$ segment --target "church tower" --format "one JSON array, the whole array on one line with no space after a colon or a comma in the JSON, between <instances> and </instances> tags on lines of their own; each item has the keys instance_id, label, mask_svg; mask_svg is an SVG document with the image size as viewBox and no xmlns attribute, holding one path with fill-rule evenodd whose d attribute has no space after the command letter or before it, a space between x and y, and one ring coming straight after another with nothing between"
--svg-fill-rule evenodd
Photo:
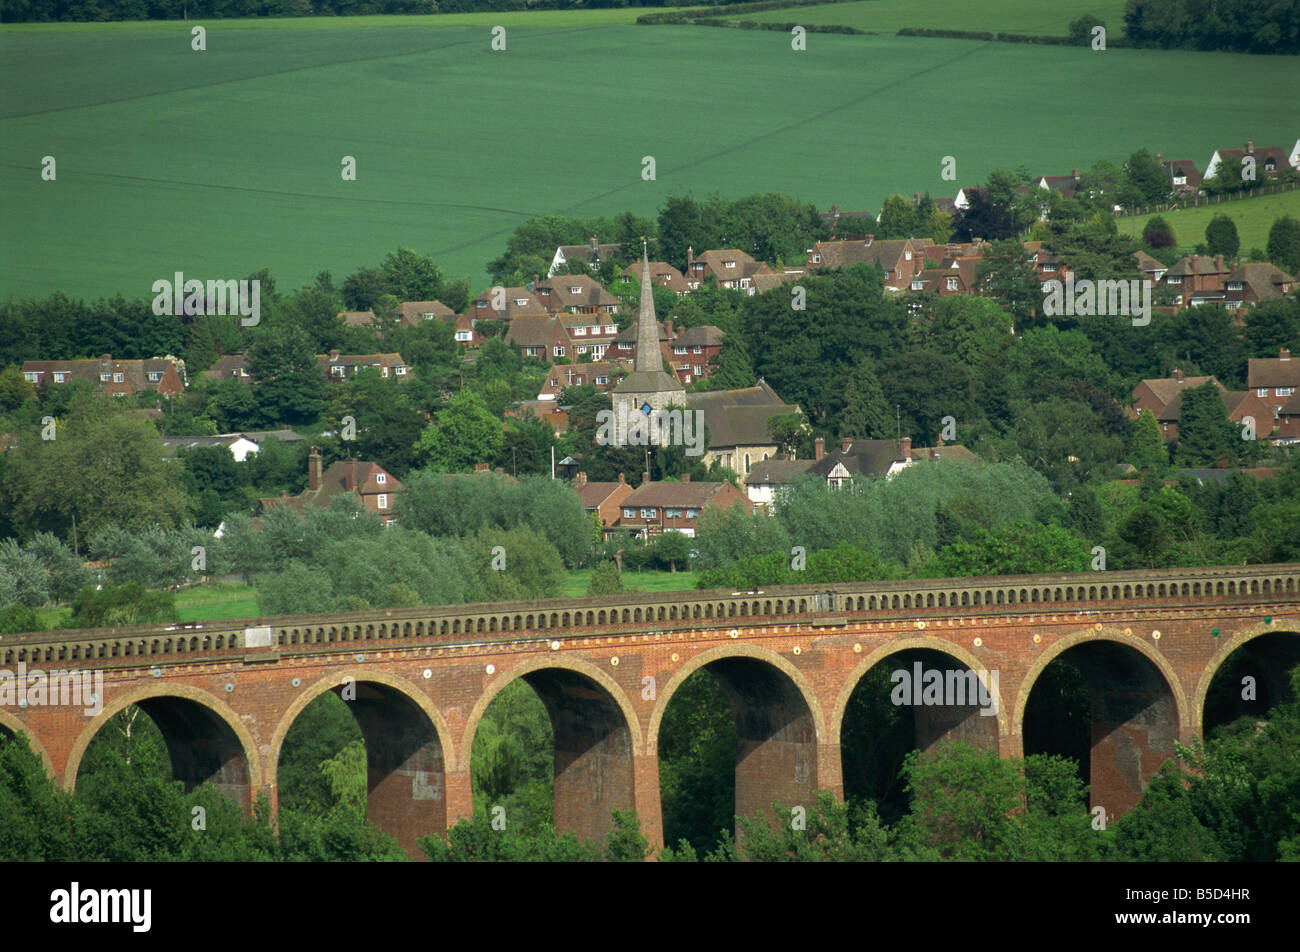
<instances>
[{"instance_id":1,"label":"church tower","mask_svg":"<svg viewBox=\"0 0 1300 952\"><path fill-rule=\"evenodd\" d=\"M649 415L655 411L666 409L670 405L684 406L684 388L678 380L664 369L659 343L659 328L654 309L647 250L643 257L637 332L637 347L633 371L615 386L612 392L612 406L617 419L630 421L635 414Z\"/></svg>"}]
</instances>

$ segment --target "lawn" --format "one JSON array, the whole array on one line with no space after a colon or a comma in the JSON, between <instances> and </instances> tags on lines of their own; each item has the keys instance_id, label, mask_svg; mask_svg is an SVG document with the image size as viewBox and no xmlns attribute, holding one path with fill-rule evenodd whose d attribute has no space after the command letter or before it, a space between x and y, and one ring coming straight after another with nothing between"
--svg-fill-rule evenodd
<instances>
[{"instance_id":1,"label":"lawn","mask_svg":"<svg viewBox=\"0 0 1300 952\"><path fill-rule=\"evenodd\" d=\"M842 25L864 30L892 33L902 28L918 28L1015 33L1050 36L1066 36L1069 22L1090 13L1105 23L1113 36L1122 33L1125 0L1053 0L1049 4L1039 0L999 0L995 3L955 3L950 0L864 0L860 2L767 11L728 18L761 22L796 23L806 25Z\"/></svg>"},{"instance_id":2,"label":"lawn","mask_svg":"<svg viewBox=\"0 0 1300 952\"><path fill-rule=\"evenodd\" d=\"M1300 220L1300 189L1270 195L1159 213L1172 227L1180 249L1190 254L1195 245L1204 242L1205 228L1216 215L1223 214L1233 219L1238 231L1241 253L1245 254L1253 248L1266 249L1269 231L1276 219L1286 215ZM1147 221L1152 215L1121 219L1119 225L1121 233L1139 237Z\"/></svg>"},{"instance_id":3,"label":"lawn","mask_svg":"<svg viewBox=\"0 0 1300 952\"><path fill-rule=\"evenodd\" d=\"M235 582L222 582L183 589L176 595L176 606L182 622L219 620L257 617L259 613L256 588Z\"/></svg>"},{"instance_id":4,"label":"lawn","mask_svg":"<svg viewBox=\"0 0 1300 952\"><path fill-rule=\"evenodd\" d=\"M695 590L698 575L694 572L682 571L675 572L646 570L639 572L628 570L623 573L623 582L626 589L644 593ZM560 594L564 597L586 597L592 569L571 570L568 574L568 580Z\"/></svg>"},{"instance_id":5,"label":"lawn","mask_svg":"<svg viewBox=\"0 0 1300 952\"><path fill-rule=\"evenodd\" d=\"M1207 160L1215 147L1246 141L1292 142L1300 58L1204 53L1077 49L955 40L813 34L808 52L794 52L783 34L698 27L635 27L603 11L489 16L220 22L209 26L206 52L192 52L185 24L44 25L0 27L0 203L7 226L0 237L0 295L152 296L152 282L180 271L198 278L238 278L267 266L282 287L297 287L329 269L337 280L402 245L433 255L451 276L470 275L477 290L515 225L536 215L652 214L672 194L785 192L819 205L874 209L893 191L951 195L1001 166L1056 174L1106 158L1120 163L1137 147ZM491 52L487 22L507 24L508 50ZM57 179L43 182L38 167L46 154L57 161ZM940 178L943 156L956 157L958 182ZM340 179L342 157L356 157L357 181ZM645 155L656 160L656 179L641 179ZM1188 101L1213 121L1186 122Z\"/></svg>"}]
</instances>

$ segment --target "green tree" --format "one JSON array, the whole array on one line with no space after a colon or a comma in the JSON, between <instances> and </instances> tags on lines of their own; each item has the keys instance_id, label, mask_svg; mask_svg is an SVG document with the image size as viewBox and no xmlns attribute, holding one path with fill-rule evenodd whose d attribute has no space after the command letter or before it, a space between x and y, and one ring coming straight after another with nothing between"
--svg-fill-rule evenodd
<instances>
[{"instance_id":1,"label":"green tree","mask_svg":"<svg viewBox=\"0 0 1300 952\"><path fill-rule=\"evenodd\" d=\"M324 407L326 392L324 376L315 358L310 339L301 329L269 327L263 331L248 351L247 370L254 383L254 393L262 418L266 420L282 420L291 424L307 423L316 419Z\"/></svg>"},{"instance_id":2,"label":"green tree","mask_svg":"<svg viewBox=\"0 0 1300 952\"><path fill-rule=\"evenodd\" d=\"M1177 243L1176 234L1171 225L1161 216L1157 215L1151 217L1144 226L1142 234L1142 240L1150 249L1169 248L1175 247Z\"/></svg>"},{"instance_id":3,"label":"green tree","mask_svg":"<svg viewBox=\"0 0 1300 952\"><path fill-rule=\"evenodd\" d=\"M1275 219L1270 229L1267 247L1267 252L1270 262L1288 273L1300 272L1300 221L1288 215Z\"/></svg>"},{"instance_id":4,"label":"green tree","mask_svg":"<svg viewBox=\"0 0 1300 952\"><path fill-rule=\"evenodd\" d=\"M421 433L416 448L421 464L444 471L455 472L471 469L476 463L485 463L497 456L504 442L503 423L488 412L479 396L469 389L462 389L456 393L436 417Z\"/></svg>"},{"instance_id":5,"label":"green tree","mask_svg":"<svg viewBox=\"0 0 1300 952\"><path fill-rule=\"evenodd\" d=\"M1179 417L1177 457L1180 464L1190 466L1213 466L1221 457L1230 455L1229 440L1230 430L1222 391L1212 381L1183 392Z\"/></svg>"},{"instance_id":6,"label":"green tree","mask_svg":"<svg viewBox=\"0 0 1300 952\"><path fill-rule=\"evenodd\" d=\"M1206 227L1205 236L1208 254L1213 255L1221 255L1227 260L1232 260L1236 258L1240 245L1237 228L1233 220L1225 214L1217 214Z\"/></svg>"},{"instance_id":7,"label":"green tree","mask_svg":"<svg viewBox=\"0 0 1300 952\"><path fill-rule=\"evenodd\" d=\"M1140 194L1141 203L1151 205L1166 201L1170 194L1170 179L1162 164L1144 148L1133 153L1124 167L1125 183L1130 185Z\"/></svg>"},{"instance_id":8,"label":"green tree","mask_svg":"<svg viewBox=\"0 0 1300 952\"><path fill-rule=\"evenodd\" d=\"M676 531L668 531L660 535L655 542L654 549L656 558L661 564L666 562L669 566L670 572L676 573L679 562L685 564L693 547L692 540L683 533Z\"/></svg>"},{"instance_id":9,"label":"green tree","mask_svg":"<svg viewBox=\"0 0 1300 952\"><path fill-rule=\"evenodd\" d=\"M887 198L882 205L879 223L880 237L887 239L899 239L913 237L916 233L916 210L910 201L900 194L896 193Z\"/></svg>"},{"instance_id":10,"label":"green tree","mask_svg":"<svg viewBox=\"0 0 1300 952\"><path fill-rule=\"evenodd\" d=\"M1139 469L1150 467L1162 468L1168 461L1168 455L1158 423L1150 410L1143 410L1133 431L1130 460Z\"/></svg>"}]
</instances>

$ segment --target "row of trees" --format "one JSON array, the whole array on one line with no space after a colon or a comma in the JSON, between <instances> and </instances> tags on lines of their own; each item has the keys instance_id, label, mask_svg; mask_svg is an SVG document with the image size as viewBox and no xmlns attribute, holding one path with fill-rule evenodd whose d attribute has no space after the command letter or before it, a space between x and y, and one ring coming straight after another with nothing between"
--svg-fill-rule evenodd
<instances>
[{"instance_id":1,"label":"row of trees","mask_svg":"<svg viewBox=\"0 0 1300 952\"><path fill-rule=\"evenodd\" d=\"M1300 52L1300 14L1293 3L1278 0L1263 3L1250 0L1127 0L1124 16L1125 34L1135 46L1168 49L1216 50L1259 53L1290 54Z\"/></svg>"}]
</instances>

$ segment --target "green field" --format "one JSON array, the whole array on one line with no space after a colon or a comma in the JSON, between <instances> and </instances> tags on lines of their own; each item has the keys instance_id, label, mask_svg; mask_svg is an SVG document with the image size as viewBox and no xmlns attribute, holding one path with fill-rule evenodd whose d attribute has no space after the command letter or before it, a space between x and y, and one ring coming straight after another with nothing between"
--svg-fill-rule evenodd
<instances>
[{"instance_id":1,"label":"green field","mask_svg":"<svg viewBox=\"0 0 1300 952\"><path fill-rule=\"evenodd\" d=\"M695 590L698 573L686 571L671 572L648 570L639 572L628 570L622 576L625 587L640 592L659 592ZM568 580L560 594L564 597L586 597L592 569L579 569L568 572Z\"/></svg>"},{"instance_id":2,"label":"green field","mask_svg":"<svg viewBox=\"0 0 1300 952\"><path fill-rule=\"evenodd\" d=\"M1221 213L1233 219L1238 231L1241 253L1245 254L1253 248L1266 249L1269 231L1276 219L1286 215L1300 220L1300 189L1270 195L1159 213L1172 227L1180 249L1190 253L1193 246L1205 240L1205 229L1213 217ZM1147 221L1153 216L1147 215L1121 219L1118 226L1122 234L1140 236Z\"/></svg>"},{"instance_id":3,"label":"green field","mask_svg":"<svg viewBox=\"0 0 1300 952\"><path fill-rule=\"evenodd\" d=\"M1055 174L1105 158L1120 162L1138 147L1205 160L1224 143L1294 141L1300 59L1229 54L1080 49L937 39L814 34L807 52L794 53L781 33L627 24L633 10L448 17L212 22L205 52L192 52L184 23L35 25L0 27L0 294L151 295L153 281L179 271L202 278L235 278L268 266L282 286L299 286L327 268L338 280L403 245L434 256L448 273L486 284L485 266L519 222L534 215L653 214L671 194L740 196L773 189L828 207L874 208L893 191L949 195L1002 166ZM508 50L490 51L488 23L507 25ZM42 181L38 168L46 154L57 160L57 181ZM341 181L340 160L357 157L357 181ZM957 158L958 182L939 178L947 154ZM656 159L657 180L642 181L642 157ZM1188 123L1187 103L1208 120Z\"/></svg>"},{"instance_id":4,"label":"green field","mask_svg":"<svg viewBox=\"0 0 1300 952\"><path fill-rule=\"evenodd\" d=\"M859 2L765 11L737 16L733 19L811 25L842 25L864 30L891 33L903 28L918 28L1015 33L1050 36L1065 36L1070 22L1085 14L1091 14L1104 22L1112 36L1122 32L1125 0L998 0L994 3L955 3L950 0L863 0Z\"/></svg>"}]
</instances>

